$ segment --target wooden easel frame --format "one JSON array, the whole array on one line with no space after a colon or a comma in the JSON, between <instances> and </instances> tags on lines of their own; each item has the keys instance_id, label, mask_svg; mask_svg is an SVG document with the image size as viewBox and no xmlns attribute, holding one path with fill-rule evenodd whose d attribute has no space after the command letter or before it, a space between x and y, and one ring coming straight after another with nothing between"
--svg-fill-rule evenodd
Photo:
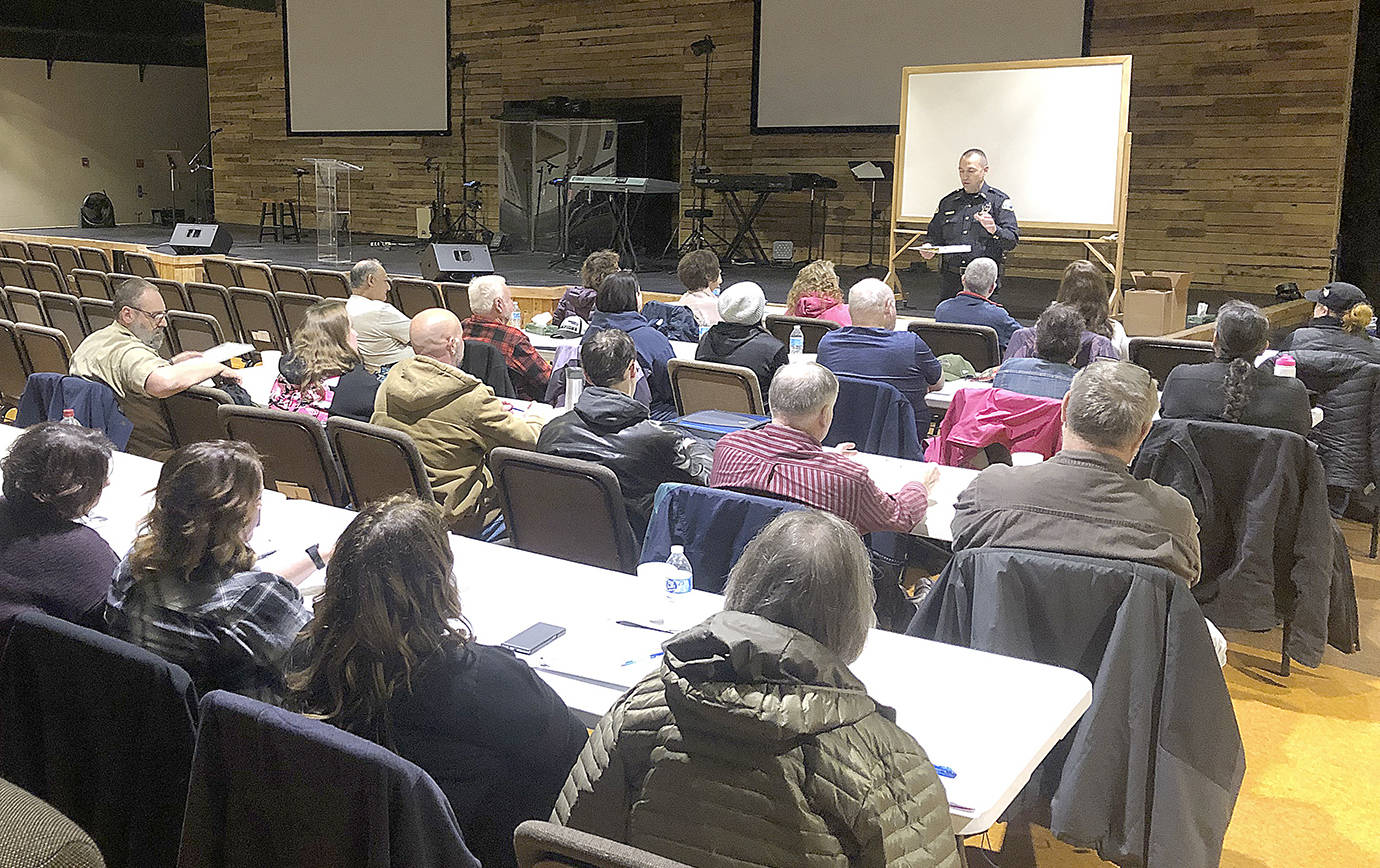
<instances>
[{"instance_id":1,"label":"wooden easel frame","mask_svg":"<svg viewBox=\"0 0 1380 868\"><path fill-rule=\"evenodd\" d=\"M896 260L926 238L929 218L901 215L909 82L913 74L964 71L983 71L1123 64L1120 114L1121 136L1115 196L1115 221L1112 226L1056 223L1024 223L1021 229L1050 230L1050 235L1021 235L1021 243L1082 244L1087 251L1090 260L1106 268L1113 278L1109 306L1114 316L1121 311L1121 276L1124 268L1125 234L1132 136L1128 129L1131 74L1131 55L1110 56L993 63L955 64L903 68L899 131L895 143L887 283L895 289L899 284L896 274Z\"/></svg>"}]
</instances>

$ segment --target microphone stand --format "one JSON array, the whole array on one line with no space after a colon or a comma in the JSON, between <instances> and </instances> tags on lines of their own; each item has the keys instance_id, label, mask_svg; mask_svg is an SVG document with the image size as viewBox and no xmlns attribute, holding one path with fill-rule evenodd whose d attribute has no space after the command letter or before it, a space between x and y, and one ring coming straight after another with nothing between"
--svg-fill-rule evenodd
<instances>
[{"instance_id":1,"label":"microphone stand","mask_svg":"<svg viewBox=\"0 0 1380 868\"><path fill-rule=\"evenodd\" d=\"M224 127L211 130L206 141L189 162L189 173L194 174L202 169L213 174L213 167L209 164L210 150L214 136L222 131ZM201 164L201 158L204 153L208 156L208 164ZM212 197L211 214L211 222L215 222L213 201ZM300 176L299 179L299 193L298 197L300 202Z\"/></svg>"}]
</instances>

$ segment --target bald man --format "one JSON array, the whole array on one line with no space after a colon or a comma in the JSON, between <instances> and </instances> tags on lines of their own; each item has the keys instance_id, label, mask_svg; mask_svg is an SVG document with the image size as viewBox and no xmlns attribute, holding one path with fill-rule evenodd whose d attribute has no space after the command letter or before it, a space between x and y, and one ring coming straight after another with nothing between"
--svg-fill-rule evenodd
<instances>
[{"instance_id":1,"label":"bald man","mask_svg":"<svg viewBox=\"0 0 1380 868\"><path fill-rule=\"evenodd\" d=\"M486 539L495 538L502 530L501 513L485 461L490 449L501 446L534 450L543 422L536 416L510 412L485 384L458 368L464 356L464 336L461 321L447 309L429 309L418 314L410 323L409 338L416 355L395 363L377 392L371 423L408 433L423 457L434 493L455 532Z\"/></svg>"}]
</instances>

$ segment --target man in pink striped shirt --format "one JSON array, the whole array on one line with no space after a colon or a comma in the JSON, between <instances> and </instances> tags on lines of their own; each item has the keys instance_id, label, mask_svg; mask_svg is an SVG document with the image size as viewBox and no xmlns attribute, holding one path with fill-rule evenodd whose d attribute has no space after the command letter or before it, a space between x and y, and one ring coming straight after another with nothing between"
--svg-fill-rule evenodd
<instances>
[{"instance_id":1,"label":"man in pink striped shirt","mask_svg":"<svg viewBox=\"0 0 1380 868\"><path fill-rule=\"evenodd\" d=\"M792 499L835 514L853 524L860 534L882 531L908 533L924 518L928 504L927 485L932 486L939 476L936 468L929 468L924 482L907 482L895 496L884 492L873 481L863 465L850 458L852 443L828 450L820 445L830 428L839 387L836 375L816 363L783 365L772 380L769 397L773 421L760 429L735 432L719 439L714 451L710 486Z\"/></svg>"}]
</instances>

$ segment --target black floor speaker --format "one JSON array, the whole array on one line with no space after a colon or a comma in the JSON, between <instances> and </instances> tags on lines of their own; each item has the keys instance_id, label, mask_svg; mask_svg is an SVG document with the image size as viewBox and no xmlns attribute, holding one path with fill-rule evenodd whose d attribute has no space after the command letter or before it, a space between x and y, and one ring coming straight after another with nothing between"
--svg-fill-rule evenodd
<instances>
[{"instance_id":1,"label":"black floor speaker","mask_svg":"<svg viewBox=\"0 0 1380 868\"><path fill-rule=\"evenodd\" d=\"M177 223L168 244L177 255L216 254L228 253L232 245L232 240L227 227L217 224L199 224Z\"/></svg>"},{"instance_id":2,"label":"black floor speaker","mask_svg":"<svg viewBox=\"0 0 1380 868\"><path fill-rule=\"evenodd\" d=\"M474 276L490 274L494 271L490 252L486 246L481 244L432 244L423 249L419 263L421 274L426 280L448 282L467 282Z\"/></svg>"}]
</instances>

